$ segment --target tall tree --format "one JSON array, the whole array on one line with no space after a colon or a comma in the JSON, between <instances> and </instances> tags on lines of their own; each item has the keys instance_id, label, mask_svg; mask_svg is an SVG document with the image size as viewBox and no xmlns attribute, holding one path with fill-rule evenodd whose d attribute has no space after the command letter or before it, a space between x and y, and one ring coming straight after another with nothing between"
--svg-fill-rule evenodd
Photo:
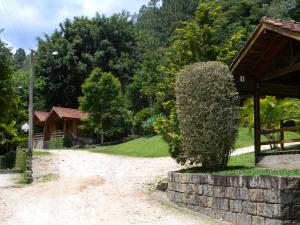
<instances>
[{"instance_id":1,"label":"tall tree","mask_svg":"<svg viewBox=\"0 0 300 225\"><path fill-rule=\"evenodd\" d=\"M16 53L14 55L14 59L16 68L19 69L23 69L24 66L26 61L26 54L24 49L20 48L19 47L16 51Z\"/></svg>"},{"instance_id":2,"label":"tall tree","mask_svg":"<svg viewBox=\"0 0 300 225\"><path fill-rule=\"evenodd\" d=\"M45 85L40 91L46 100L46 108L50 108L54 105L58 105L77 108L78 106L77 98L81 95L81 85L93 68L99 67L106 72L112 72L120 80L123 87L128 83L133 74L135 63L135 37L134 26L127 13L117 14L110 17L100 16L98 13L94 18L90 19L83 17L77 17L72 21L67 19L60 25L60 29L55 31L51 36L46 35L45 39L39 38L36 67L37 76L44 80ZM54 51L60 52L56 57L50 54Z\"/></svg>"},{"instance_id":3,"label":"tall tree","mask_svg":"<svg viewBox=\"0 0 300 225\"><path fill-rule=\"evenodd\" d=\"M90 113L89 117L85 120L84 127L87 129L98 135L103 131L105 136L111 139L121 138L128 134L130 129L130 116L128 111L125 106L124 97L121 91L121 84L118 78L114 77L111 73L103 72L100 68L95 68L90 75L85 81L82 86L83 96L79 98L80 106L82 110Z\"/></svg>"}]
</instances>

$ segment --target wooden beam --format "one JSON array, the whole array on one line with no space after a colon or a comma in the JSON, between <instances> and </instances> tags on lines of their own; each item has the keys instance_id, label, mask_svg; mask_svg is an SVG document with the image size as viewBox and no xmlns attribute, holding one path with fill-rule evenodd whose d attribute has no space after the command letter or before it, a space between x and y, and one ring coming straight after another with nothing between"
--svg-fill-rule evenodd
<instances>
[{"instance_id":1,"label":"wooden beam","mask_svg":"<svg viewBox=\"0 0 300 225\"><path fill-rule=\"evenodd\" d=\"M266 81L283 76L297 71L300 70L300 63L296 63L296 64L289 66L281 68L276 69L273 71L264 75L261 79L260 77L260 81Z\"/></svg>"},{"instance_id":2,"label":"wooden beam","mask_svg":"<svg viewBox=\"0 0 300 225\"><path fill-rule=\"evenodd\" d=\"M256 84L254 99L254 129L255 153L255 164L257 164L259 159L259 155L261 151L261 142L260 137L261 139L260 132L260 94L260 85L258 84Z\"/></svg>"},{"instance_id":3,"label":"wooden beam","mask_svg":"<svg viewBox=\"0 0 300 225\"><path fill-rule=\"evenodd\" d=\"M287 29L281 28L283 27L278 27L278 26L267 23L264 23L264 27L269 30L273 31L284 36L286 36L296 40L300 41L300 37L299 32L295 32Z\"/></svg>"},{"instance_id":4,"label":"wooden beam","mask_svg":"<svg viewBox=\"0 0 300 225\"><path fill-rule=\"evenodd\" d=\"M263 32L265 28L263 23L260 23L260 24L256 29L250 38L247 42L243 49L239 52L238 56L235 58L233 62L230 66L230 71L233 72L234 72L236 68L239 64L244 58L253 45L260 36L262 32Z\"/></svg>"},{"instance_id":5,"label":"wooden beam","mask_svg":"<svg viewBox=\"0 0 300 225\"><path fill-rule=\"evenodd\" d=\"M266 63L261 63L259 66L259 70L257 71L253 71L253 73L259 77L265 73L269 68L272 63L273 63L273 59L283 48L288 43L289 39L285 37L284 36L283 40L282 40L278 43L273 44L271 49L269 49L273 51L268 52L268 60L264 62ZM279 38L278 40L280 40Z\"/></svg>"},{"instance_id":6,"label":"wooden beam","mask_svg":"<svg viewBox=\"0 0 300 225\"><path fill-rule=\"evenodd\" d=\"M268 95L280 97L293 97L300 98L300 85L289 85L270 83L260 83L260 94L263 95ZM236 76L235 81L237 88L241 95L245 94L249 94L253 95L255 94L256 84L255 80L252 79L252 77L248 76L245 77L245 83L240 82L238 76Z\"/></svg>"}]
</instances>

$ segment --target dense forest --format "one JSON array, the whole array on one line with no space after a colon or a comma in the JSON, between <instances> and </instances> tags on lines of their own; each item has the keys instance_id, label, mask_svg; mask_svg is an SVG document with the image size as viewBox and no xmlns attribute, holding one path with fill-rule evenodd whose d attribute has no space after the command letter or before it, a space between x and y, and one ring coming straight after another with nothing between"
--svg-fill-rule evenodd
<instances>
[{"instance_id":1,"label":"dense forest","mask_svg":"<svg viewBox=\"0 0 300 225\"><path fill-rule=\"evenodd\" d=\"M263 16L291 20L300 20L300 0L188 0L150 0L148 4L142 7L137 14L132 15L124 12L108 16L97 14L93 18L83 17L67 18L59 24L54 32L38 38L38 46L34 59L35 83L34 110L48 110L53 106L58 106L78 108L91 113L84 127L94 132L97 137L98 130L103 130L109 141L123 138L129 135L150 135L160 133L169 144L171 155L176 157L180 162L185 160L180 158L180 141L175 104L174 85L176 74L185 66L195 62L216 60L229 65L242 47L260 21ZM1 145L11 142L26 119L28 100L28 57L23 49L18 49L14 55L6 44L1 41L0 46L1 55L0 68L0 101L5 110L1 110L0 123L0 129ZM53 50L59 52L57 56L52 55Z\"/></svg>"}]
</instances>

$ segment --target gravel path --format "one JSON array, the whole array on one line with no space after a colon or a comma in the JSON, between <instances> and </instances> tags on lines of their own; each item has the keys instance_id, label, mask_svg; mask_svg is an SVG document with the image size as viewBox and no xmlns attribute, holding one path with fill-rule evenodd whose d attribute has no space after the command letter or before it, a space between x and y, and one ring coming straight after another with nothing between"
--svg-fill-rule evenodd
<instances>
[{"instance_id":1,"label":"gravel path","mask_svg":"<svg viewBox=\"0 0 300 225\"><path fill-rule=\"evenodd\" d=\"M0 189L0 225L7 225L81 225L127 225L131 224L146 225L196 225L225 224L198 214L197 215L162 204L152 198L149 191L155 181L161 176L165 176L168 171L178 169L178 167L172 159L168 158L145 159L131 158L92 153L81 151L53 151L51 156L44 157L38 161L35 174L40 174L54 173L59 175L59 179L42 183L38 182L21 188L8 188Z\"/></svg>"}]
</instances>

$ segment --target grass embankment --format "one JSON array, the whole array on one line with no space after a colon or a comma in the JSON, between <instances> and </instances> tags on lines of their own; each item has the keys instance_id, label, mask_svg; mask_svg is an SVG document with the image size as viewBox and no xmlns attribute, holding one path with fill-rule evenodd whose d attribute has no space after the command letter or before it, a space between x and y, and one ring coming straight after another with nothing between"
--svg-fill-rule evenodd
<instances>
[{"instance_id":1,"label":"grass embankment","mask_svg":"<svg viewBox=\"0 0 300 225\"><path fill-rule=\"evenodd\" d=\"M116 145L108 146L103 148L90 150L92 151L90 152L99 153L104 153L117 155L121 155L135 157L144 157L149 158L160 157L164 157L169 156L168 148L167 144L163 141L161 136L155 136L153 137L146 137L140 138L124 143Z\"/></svg>"},{"instance_id":2,"label":"grass embankment","mask_svg":"<svg viewBox=\"0 0 300 225\"><path fill-rule=\"evenodd\" d=\"M211 173L215 174L236 175L264 175L285 176L300 176L300 170L277 169L272 169L254 168L255 165L254 160L254 154L252 153L246 153L248 154L244 154L236 156L231 157L231 158L228 164L228 168L223 170L209 170L201 168L202 167L197 167L181 170L181 172L190 173Z\"/></svg>"},{"instance_id":3,"label":"grass embankment","mask_svg":"<svg viewBox=\"0 0 300 225\"><path fill-rule=\"evenodd\" d=\"M40 157L47 156L51 154L50 152L42 151L38 151L34 150L33 152L33 156L36 157Z\"/></svg>"},{"instance_id":4,"label":"grass embankment","mask_svg":"<svg viewBox=\"0 0 300 225\"><path fill-rule=\"evenodd\" d=\"M91 152L98 153L105 153L110 154L127 156L136 157L145 157L149 158L154 157L164 157L169 156L168 147L166 143L162 140L161 136L156 136L152 137L144 137L140 138L121 144L104 147L99 148L91 150ZM247 128L240 128L238 138L235 145L235 148L247 147L253 145L253 137ZM288 139L300 137L300 134L292 132L286 132L285 135L286 139ZM266 140L263 136L262 139L264 141Z\"/></svg>"}]
</instances>

